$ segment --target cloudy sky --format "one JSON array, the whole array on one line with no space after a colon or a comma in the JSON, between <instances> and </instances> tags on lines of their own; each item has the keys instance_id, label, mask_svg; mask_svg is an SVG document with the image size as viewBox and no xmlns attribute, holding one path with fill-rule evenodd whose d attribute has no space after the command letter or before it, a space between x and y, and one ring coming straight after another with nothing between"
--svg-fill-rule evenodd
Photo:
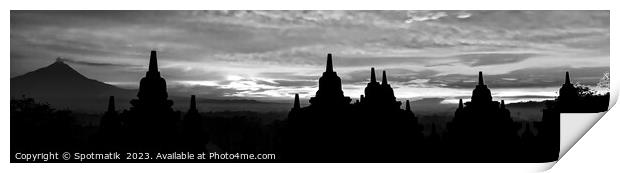
<instances>
[{"instance_id":1,"label":"cloudy sky","mask_svg":"<svg viewBox=\"0 0 620 173\"><path fill-rule=\"evenodd\" d=\"M547 99L556 96L566 71L570 71L572 79L582 84L595 86L609 69L610 19L609 11L64 11L11 11L10 56L11 78L53 63L56 57L61 57L78 71L88 77L125 88L135 88L147 69L149 53L153 49L158 51L160 71L168 83L170 92L191 93L215 98L236 97L259 99L290 99L293 93L301 93L302 98L309 98L316 92L318 78L324 70L326 54L333 53L335 70L342 79L345 95L358 98L369 79L370 67L387 71L389 80L399 98L419 99L441 97L453 102L455 98L470 96L476 83L478 70L484 72L486 82L496 99L515 101Z\"/></svg>"}]
</instances>

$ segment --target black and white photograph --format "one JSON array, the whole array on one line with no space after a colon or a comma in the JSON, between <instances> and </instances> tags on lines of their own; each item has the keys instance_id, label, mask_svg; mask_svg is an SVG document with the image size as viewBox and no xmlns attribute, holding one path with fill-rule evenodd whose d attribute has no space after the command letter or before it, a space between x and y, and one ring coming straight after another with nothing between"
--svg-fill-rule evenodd
<instances>
[{"instance_id":1,"label":"black and white photograph","mask_svg":"<svg viewBox=\"0 0 620 173\"><path fill-rule=\"evenodd\" d=\"M362 163L551 163L560 160L560 117L566 114L605 113L610 107L610 10L436 10L10 10L10 93L10 141L10 163Z\"/></svg>"}]
</instances>

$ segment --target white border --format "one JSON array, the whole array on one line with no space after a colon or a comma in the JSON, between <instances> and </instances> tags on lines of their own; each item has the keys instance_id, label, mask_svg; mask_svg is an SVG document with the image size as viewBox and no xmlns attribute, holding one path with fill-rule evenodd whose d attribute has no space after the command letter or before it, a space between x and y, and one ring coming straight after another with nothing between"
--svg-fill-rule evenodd
<instances>
[{"instance_id":1,"label":"white border","mask_svg":"<svg viewBox=\"0 0 620 173\"><path fill-rule=\"evenodd\" d=\"M544 1L538 0L500 1L488 0L448 1L444 0L422 1L403 0L359 1L311 0L302 1L278 0L250 0L202 1L198 0L152 1L129 1L125 0L83 1L74 0L62 1L41 1L24 0L18 1L2 2L2 7L6 8L5 14L10 10L25 9L48 9L52 10L73 9L87 10L100 9L123 9L127 10L138 9L283 9L291 10L308 9L330 9L335 10L350 9L397 10L420 9L466 10L513 10L517 9L544 10L569 10L573 9L586 10L608 10L619 7L610 1L596 0L583 1L563 0ZM324 172L428 172L432 171L449 172L528 172L545 170L551 164L9 164L9 143L3 141L0 155L3 162L2 172L100 172L121 171L178 172L182 171L213 172ZM572 148L551 171L556 172L565 172L599 170L593 172L620 172L620 168L616 166L619 153L619 127L618 108L612 110L602 120ZM10 48L10 31L10 15L5 15L2 23L4 31L4 45L2 49L5 54L1 69L6 77L0 98L9 98ZM9 139L9 99L3 99L0 103L2 110L1 139ZM618 72L612 69L612 89L617 92L618 80ZM611 58L611 64L618 64L617 59ZM617 99L617 93L612 95L614 104ZM613 40L619 40L612 35L612 43L610 47L614 47ZM612 20L610 28L617 28ZM613 11L611 18L618 19Z\"/></svg>"}]
</instances>

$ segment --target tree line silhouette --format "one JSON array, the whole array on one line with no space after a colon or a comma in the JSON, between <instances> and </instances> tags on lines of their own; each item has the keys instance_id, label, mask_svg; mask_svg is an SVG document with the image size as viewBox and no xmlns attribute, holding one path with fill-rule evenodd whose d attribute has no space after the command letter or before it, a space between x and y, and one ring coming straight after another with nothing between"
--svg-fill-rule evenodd
<instances>
[{"instance_id":1,"label":"tree line silhouette","mask_svg":"<svg viewBox=\"0 0 620 173\"><path fill-rule=\"evenodd\" d=\"M114 96L109 97L108 107L101 119L99 127L90 135L78 135L74 133L90 133L77 128L67 115L71 111L57 111L44 104L36 104L33 99L11 100L11 153L29 151L71 151L75 150L98 151L161 152L204 152L223 151L253 153L278 153L278 158L267 162L546 162L558 160L559 150L559 114L570 112L595 112L606 111L610 94L600 96L586 95L571 83L568 71L557 99L545 102L542 121L527 123L522 127L511 118L511 113L502 100L494 101L489 88L484 83L482 71L478 75L478 83L472 93L471 101L465 103L461 99L452 119L447 125L447 129L443 132L433 124L429 127L420 125L409 100L405 100L405 110L401 109L402 102L396 100L395 94L388 81L387 71L383 71L381 82L377 82L374 67L370 71L370 80L360 98L354 102L343 94L341 80L334 69L332 55L328 53L326 68L319 80L319 87L314 97L310 98L310 105L301 108L299 95L295 94L293 106L285 120L277 121L268 125L245 117L225 120L211 117L199 112L194 94L190 98L190 109L181 117L181 112L172 109L173 101L168 99L166 81L158 72L156 51L151 51L148 71L140 81L137 99L131 100L131 106L128 110L116 111ZM224 162L256 162L256 160L228 160ZM424 128L431 128L431 134L426 136L421 132ZM74 139L75 136L88 136L88 139ZM54 145L48 141L60 141ZM220 147L213 147L213 143L217 143Z\"/></svg>"}]
</instances>

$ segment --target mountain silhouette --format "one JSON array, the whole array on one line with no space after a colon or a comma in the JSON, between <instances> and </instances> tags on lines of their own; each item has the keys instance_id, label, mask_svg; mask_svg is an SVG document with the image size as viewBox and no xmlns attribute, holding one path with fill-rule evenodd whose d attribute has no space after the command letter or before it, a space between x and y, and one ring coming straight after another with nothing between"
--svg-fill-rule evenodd
<instances>
[{"instance_id":1,"label":"mountain silhouette","mask_svg":"<svg viewBox=\"0 0 620 173\"><path fill-rule=\"evenodd\" d=\"M129 98L135 94L134 91L121 88L95 80L88 78L78 72L58 58L55 62L50 65L16 77L11 78L11 98L18 98L24 96L35 98L49 103L59 108L85 109L92 108L90 104L96 104L93 106L98 106L103 105L94 103L105 103L107 98L112 95L118 98Z\"/></svg>"}]
</instances>

